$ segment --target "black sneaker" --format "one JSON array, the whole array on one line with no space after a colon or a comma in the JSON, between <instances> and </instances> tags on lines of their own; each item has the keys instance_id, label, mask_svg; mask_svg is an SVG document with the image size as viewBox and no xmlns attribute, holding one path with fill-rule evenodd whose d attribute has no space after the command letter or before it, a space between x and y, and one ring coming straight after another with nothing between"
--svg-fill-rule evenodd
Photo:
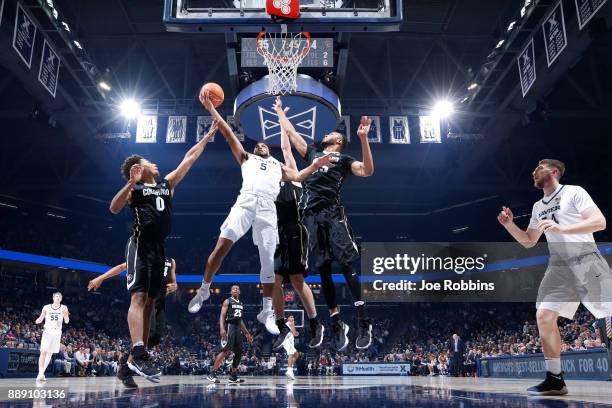
<instances>
[{"instance_id":1,"label":"black sneaker","mask_svg":"<svg viewBox=\"0 0 612 408\"><path fill-rule=\"evenodd\" d=\"M233 374L232 376L231 374L228 380L228 383L233 384L238 384L243 383L246 381L243 379L238 377L237 375Z\"/></svg>"},{"instance_id":2,"label":"black sneaker","mask_svg":"<svg viewBox=\"0 0 612 408\"><path fill-rule=\"evenodd\" d=\"M117 373L117 378L122 381L123 385L128 388L138 388L138 387L133 378L132 373L128 366L126 361L120 361L120 366Z\"/></svg>"},{"instance_id":3,"label":"black sneaker","mask_svg":"<svg viewBox=\"0 0 612 408\"><path fill-rule=\"evenodd\" d=\"M566 385L563 378L563 374L561 373L557 375L547 372L546 375L546 379L541 383L536 386L530 388L526 391L532 395L537 395L541 396L550 395L564 395L568 393Z\"/></svg>"},{"instance_id":4,"label":"black sneaker","mask_svg":"<svg viewBox=\"0 0 612 408\"><path fill-rule=\"evenodd\" d=\"M287 338L288 338L291 333L291 332L289 328L286 324L281 328L280 329L280 333L273 345L273 349L276 350L282 348L283 344Z\"/></svg>"},{"instance_id":5,"label":"black sneaker","mask_svg":"<svg viewBox=\"0 0 612 408\"><path fill-rule=\"evenodd\" d=\"M324 332L325 330L323 325L319 322L309 343L309 347L312 348L316 348L321 346L324 336Z\"/></svg>"},{"instance_id":6,"label":"black sneaker","mask_svg":"<svg viewBox=\"0 0 612 408\"><path fill-rule=\"evenodd\" d=\"M161 376L161 371L149 358L148 354L145 354L137 358L135 356L130 364L130 362L127 363L129 368L134 372L150 381L157 378Z\"/></svg>"},{"instance_id":7,"label":"black sneaker","mask_svg":"<svg viewBox=\"0 0 612 408\"><path fill-rule=\"evenodd\" d=\"M334 338L335 347L338 351L342 351L348 346L349 340L347 335L349 331L349 326L340 320L339 322L333 324Z\"/></svg>"},{"instance_id":8,"label":"black sneaker","mask_svg":"<svg viewBox=\"0 0 612 408\"><path fill-rule=\"evenodd\" d=\"M217 384L221 382L220 381L217 376L217 373L215 372L210 372L212 373L208 374L206 378L209 382Z\"/></svg>"},{"instance_id":9,"label":"black sneaker","mask_svg":"<svg viewBox=\"0 0 612 408\"><path fill-rule=\"evenodd\" d=\"M358 335L356 341L356 349L366 349L371 346L372 340L372 325L370 319L364 319L359 322Z\"/></svg>"}]
</instances>

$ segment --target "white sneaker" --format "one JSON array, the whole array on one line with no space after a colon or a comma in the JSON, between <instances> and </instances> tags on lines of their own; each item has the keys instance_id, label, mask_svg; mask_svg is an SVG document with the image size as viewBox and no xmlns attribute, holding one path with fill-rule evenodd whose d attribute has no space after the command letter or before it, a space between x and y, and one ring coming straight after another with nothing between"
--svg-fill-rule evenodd
<instances>
[{"instance_id":1,"label":"white sneaker","mask_svg":"<svg viewBox=\"0 0 612 408\"><path fill-rule=\"evenodd\" d=\"M46 381L46 376L45 378L44 374L39 374L36 379L37 382L42 382Z\"/></svg>"},{"instance_id":2,"label":"white sneaker","mask_svg":"<svg viewBox=\"0 0 612 408\"><path fill-rule=\"evenodd\" d=\"M210 290L205 291L201 288L199 288L196 293L196 294L190 301L188 307L188 311L191 313L197 313L201 309L203 302L210 298Z\"/></svg>"},{"instance_id":3,"label":"white sneaker","mask_svg":"<svg viewBox=\"0 0 612 408\"><path fill-rule=\"evenodd\" d=\"M266 311L262 310L257 316L257 320L261 323L264 324L268 332L273 335L277 336L281 333L277 326L274 314L272 311Z\"/></svg>"},{"instance_id":4,"label":"white sneaker","mask_svg":"<svg viewBox=\"0 0 612 408\"><path fill-rule=\"evenodd\" d=\"M295 380L296 378L294 374L293 369L288 368L285 374L290 380Z\"/></svg>"}]
</instances>

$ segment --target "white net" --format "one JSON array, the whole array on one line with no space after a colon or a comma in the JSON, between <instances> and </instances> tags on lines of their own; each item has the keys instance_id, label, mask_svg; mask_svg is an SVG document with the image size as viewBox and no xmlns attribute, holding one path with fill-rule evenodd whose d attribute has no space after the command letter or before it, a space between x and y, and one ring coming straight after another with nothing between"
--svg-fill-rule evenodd
<instances>
[{"instance_id":1,"label":"white net","mask_svg":"<svg viewBox=\"0 0 612 408\"><path fill-rule=\"evenodd\" d=\"M297 70L299 65L310 50L311 44L311 39L309 34L305 32L297 33L289 33L285 32L275 33L261 32L257 39L257 51L263 57L269 72L268 93L272 95L284 95L290 93L294 93L297 89Z\"/></svg>"}]
</instances>

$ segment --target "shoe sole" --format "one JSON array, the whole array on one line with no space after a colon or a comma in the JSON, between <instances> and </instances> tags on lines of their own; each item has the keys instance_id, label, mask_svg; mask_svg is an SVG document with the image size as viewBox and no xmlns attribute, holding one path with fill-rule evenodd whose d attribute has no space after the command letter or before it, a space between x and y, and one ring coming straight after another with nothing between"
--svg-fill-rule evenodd
<instances>
[{"instance_id":1,"label":"shoe sole","mask_svg":"<svg viewBox=\"0 0 612 408\"><path fill-rule=\"evenodd\" d=\"M372 343L372 338L371 329L370 327L369 334L369 342L366 346L362 347L359 347L357 344L357 340L355 345L356 347L356 348L361 350L366 349L370 347Z\"/></svg>"},{"instance_id":2,"label":"shoe sole","mask_svg":"<svg viewBox=\"0 0 612 408\"><path fill-rule=\"evenodd\" d=\"M132 371L152 382L158 382L154 380L158 379L162 375L161 372L157 374L150 376L149 376L145 374L141 371L134 365L128 362L127 364L131 371Z\"/></svg>"},{"instance_id":3,"label":"shoe sole","mask_svg":"<svg viewBox=\"0 0 612 408\"><path fill-rule=\"evenodd\" d=\"M270 324L273 324L274 330L270 330L270 328L268 328L267 321L268 321L267 312L265 315L265 319L260 318L261 315L262 317L262 312L260 312L257 316L257 320L262 324L263 324L268 332L273 335L278 336L280 333L280 331L276 325L276 322L274 321Z\"/></svg>"},{"instance_id":4,"label":"shoe sole","mask_svg":"<svg viewBox=\"0 0 612 408\"><path fill-rule=\"evenodd\" d=\"M273 350L276 351L280 350L284 345L287 340L290 336L290 334L289 332L281 344L276 347L273 347Z\"/></svg>"},{"instance_id":5,"label":"shoe sole","mask_svg":"<svg viewBox=\"0 0 612 408\"><path fill-rule=\"evenodd\" d=\"M344 350L348 345L349 341L348 334L349 330L350 330L348 325L346 324L344 324L345 338L345 342L343 346L337 350L339 352Z\"/></svg>"},{"instance_id":6,"label":"shoe sole","mask_svg":"<svg viewBox=\"0 0 612 408\"><path fill-rule=\"evenodd\" d=\"M529 391L527 391L530 395L539 396L555 396L564 395L568 394L568 391L566 387L565 387L560 390L553 390L540 392L527 390Z\"/></svg>"},{"instance_id":7,"label":"shoe sole","mask_svg":"<svg viewBox=\"0 0 612 408\"><path fill-rule=\"evenodd\" d=\"M322 327L321 334L321 338L319 342L315 345L309 345L310 348L316 348L320 347L324 339L324 337L325 329L323 325Z\"/></svg>"}]
</instances>

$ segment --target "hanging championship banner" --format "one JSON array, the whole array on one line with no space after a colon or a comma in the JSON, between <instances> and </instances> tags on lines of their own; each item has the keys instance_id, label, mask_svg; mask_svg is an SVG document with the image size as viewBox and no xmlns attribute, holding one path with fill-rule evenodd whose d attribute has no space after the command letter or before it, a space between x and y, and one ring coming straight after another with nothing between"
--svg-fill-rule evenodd
<instances>
[{"instance_id":1,"label":"hanging championship banner","mask_svg":"<svg viewBox=\"0 0 612 408\"><path fill-rule=\"evenodd\" d=\"M392 144L410 144L410 136L408 122L408 117L404 116L389 116L390 142Z\"/></svg>"},{"instance_id":2,"label":"hanging championship banner","mask_svg":"<svg viewBox=\"0 0 612 408\"><path fill-rule=\"evenodd\" d=\"M39 81L48 92L55 98L60 65L60 61L58 56L45 39L44 42L41 60L38 77Z\"/></svg>"},{"instance_id":3,"label":"hanging championship banner","mask_svg":"<svg viewBox=\"0 0 612 408\"><path fill-rule=\"evenodd\" d=\"M197 116L197 123L196 130L197 128L196 139L196 143L200 141L209 131L213 121L211 116ZM216 135L211 138L209 142L214 142L214 141Z\"/></svg>"},{"instance_id":4,"label":"hanging championship banner","mask_svg":"<svg viewBox=\"0 0 612 408\"><path fill-rule=\"evenodd\" d=\"M440 121L439 118L440 117L427 115L428 116L420 116L420 143L441 143Z\"/></svg>"},{"instance_id":5,"label":"hanging championship banner","mask_svg":"<svg viewBox=\"0 0 612 408\"><path fill-rule=\"evenodd\" d=\"M346 115L342 115L339 123L336 129L336 131L343 134L347 137L347 141L350 142L351 137L350 132L350 116Z\"/></svg>"},{"instance_id":6,"label":"hanging championship banner","mask_svg":"<svg viewBox=\"0 0 612 408\"><path fill-rule=\"evenodd\" d=\"M34 44L37 28L21 6L21 3L17 3L17 7L14 30L13 41L12 45L20 57L29 69L31 67L32 57L34 48Z\"/></svg>"},{"instance_id":7,"label":"hanging championship banner","mask_svg":"<svg viewBox=\"0 0 612 408\"><path fill-rule=\"evenodd\" d=\"M522 92L524 98L536 79L536 75L535 58L533 37L526 48L522 51L517 60Z\"/></svg>"},{"instance_id":8,"label":"hanging championship banner","mask_svg":"<svg viewBox=\"0 0 612 408\"><path fill-rule=\"evenodd\" d=\"M561 1L554 8L544 23L542 27L548 65L549 68L567 45L566 29L565 24L562 3Z\"/></svg>"},{"instance_id":9,"label":"hanging championship banner","mask_svg":"<svg viewBox=\"0 0 612 408\"><path fill-rule=\"evenodd\" d=\"M153 115L142 115L138 118L136 138L136 143L157 143L157 116Z\"/></svg>"},{"instance_id":10,"label":"hanging championship banner","mask_svg":"<svg viewBox=\"0 0 612 408\"><path fill-rule=\"evenodd\" d=\"M232 129L234 133L241 142L243 142L245 137L242 128L239 127L236 123L234 116L230 115L231 116L227 116L226 120Z\"/></svg>"},{"instance_id":11,"label":"hanging championship banner","mask_svg":"<svg viewBox=\"0 0 612 408\"><path fill-rule=\"evenodd\" d=\"M380 117L378 116L367 116L372 120L371 124L368 139L370 143L381 143L382 141L381 134Z\"/></svg>"},{"instance_id":12,"label":"hanging championship banner","mask_svg":"<svg viewBox=\"0 0 612 408\"><path fill-rule=\"evenodd\" d=\"M575 0L575 3L577 11L577 16L580 30L582 29L601 8L605 4L607 0Z\"/></svg>"},{"instance_id":13,"label":"hanging championship banner","mask_svg":"<svg viewBox=\"0 0 612 408\"><path fill-rule=\"evenodd\" d=\"M166 137L166 143L185 143L186 139L187 116L169 116L168 121Z\"/></svg>"}]
</instances>

